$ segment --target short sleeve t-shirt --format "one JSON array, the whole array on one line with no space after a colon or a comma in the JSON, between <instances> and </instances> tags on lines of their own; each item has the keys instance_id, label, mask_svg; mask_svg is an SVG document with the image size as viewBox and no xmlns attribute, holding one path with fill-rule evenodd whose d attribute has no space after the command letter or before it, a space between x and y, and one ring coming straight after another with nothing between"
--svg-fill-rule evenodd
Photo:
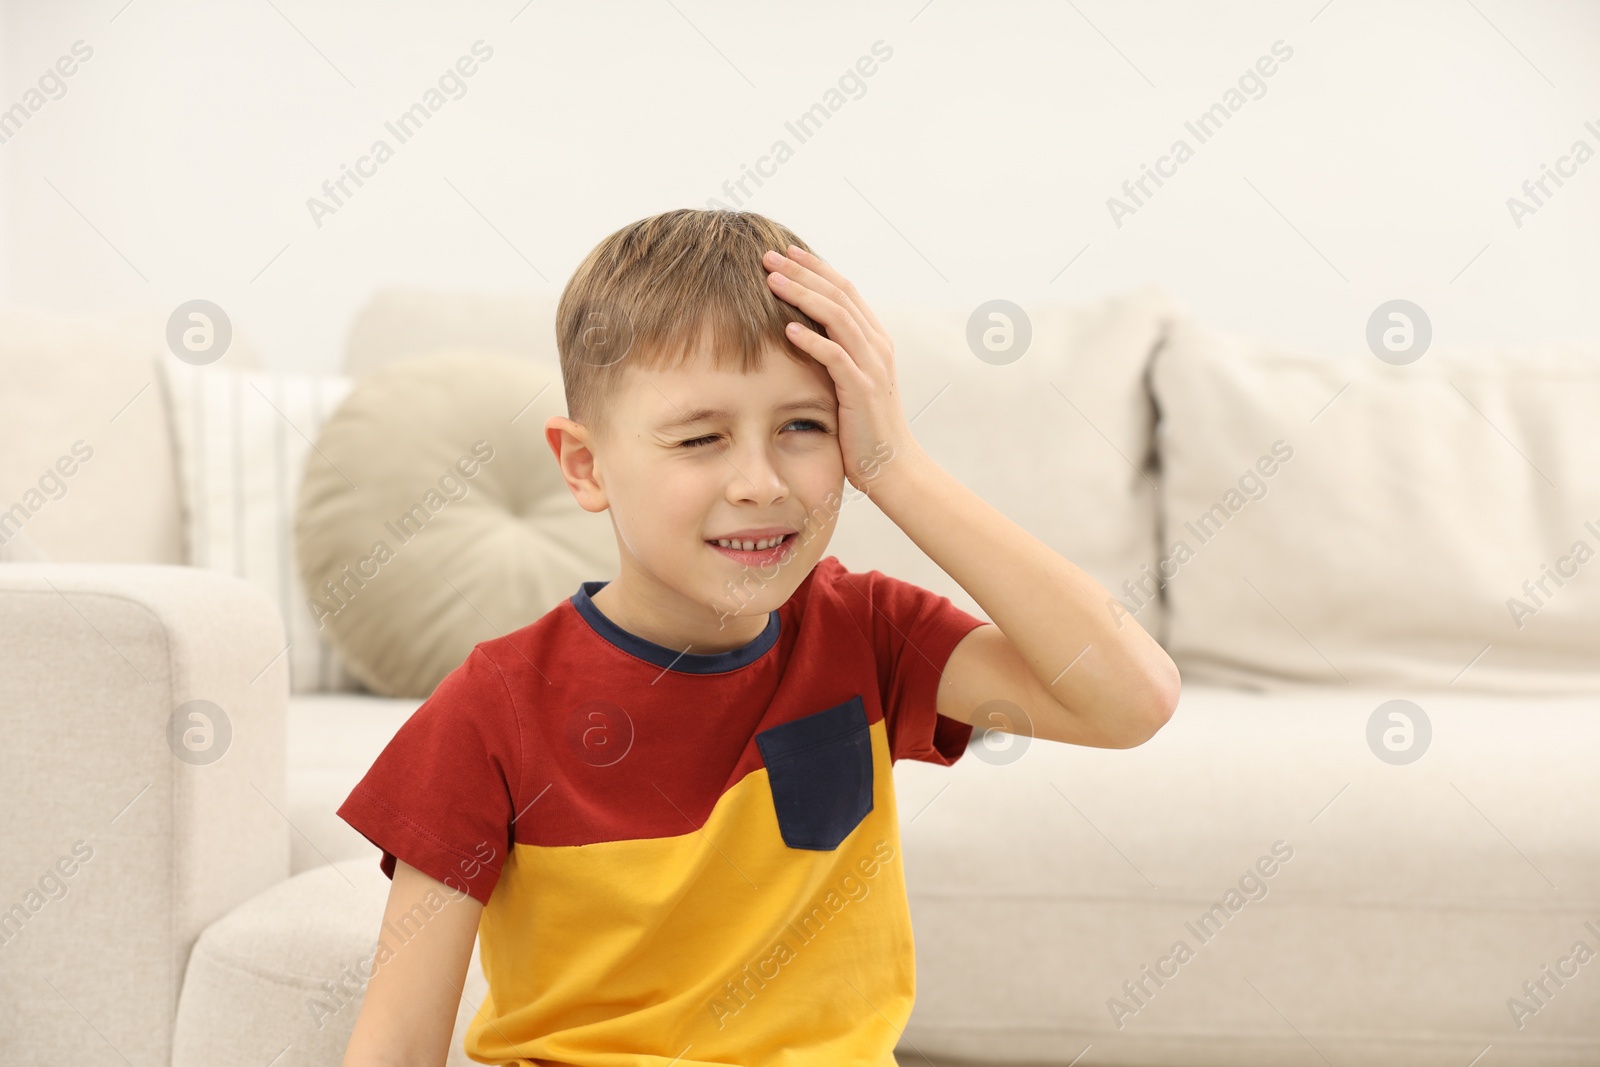
<instances>
[{"instance_id":1,"label":"short sleeve t-shirt","mask_svg":"<svg viewBox=\"0 0 1600 1067\"><path fill-rule=\"evenodd\" d=\"M892 764L903 757L949 766L963 755L973 727L936 714L936 689L950 653L982 620L929 591L875 571L849 572L832 556L822 559L750 644L717 654L694 654L644 641L607 619L590 599L606 582L590 581L535 623L478 645L403 725L337 813L382 850L382 870L392 877L396 858L483 904L478 944L489 993L465 1034L466 1054L481 1062L577 1067L759 1065L766 1067L888 1065L914 1002L914 946L903 875Z\"/></svg>"}]
</instances>

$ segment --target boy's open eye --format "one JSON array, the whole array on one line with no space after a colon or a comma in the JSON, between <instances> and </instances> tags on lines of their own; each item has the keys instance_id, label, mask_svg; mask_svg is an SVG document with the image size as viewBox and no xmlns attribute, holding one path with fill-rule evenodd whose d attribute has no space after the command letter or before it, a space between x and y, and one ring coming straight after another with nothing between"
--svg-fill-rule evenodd
<instances>
[{"instance_id":1,"label":"boy's open eye","mask_svg":"<svg viewBox=\"0 0 1600 1067\"><path fill-rule=\"evenodd\" d=\"M681 442L678 447L691 449L700 447L707 443L718 440L722 435L712 434ZM824 425L814 420L804 419L798 419L790 421L787 426L801 425L810 428L810 432L819 432L826 433L827 429Z\"/></svg>"}]
</instances>

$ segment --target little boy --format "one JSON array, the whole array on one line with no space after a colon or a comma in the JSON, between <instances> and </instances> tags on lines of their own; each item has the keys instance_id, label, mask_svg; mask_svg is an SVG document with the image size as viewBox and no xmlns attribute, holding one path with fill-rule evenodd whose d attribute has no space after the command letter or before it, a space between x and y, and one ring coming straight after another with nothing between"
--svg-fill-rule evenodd
<instances>
[{"instance_id":1,"label":"little boy","mask_svg":"<svg viewBox=\"0 0 1600 1067\"><path fill-rule=\"evenodd\" d=\"M465 1052L478 1062L575 1067L827 1067L895 1065L893 1050L914 1005L914 959L891 765L903 757L949 766L962 756L977 723L1062 743L1121 748L1142 744L1172 715L1180 684L1173 662L1101 586L937 467L912 437L896 388L892 340L853 286L786 228L751 212L677 210L632 223L604 240L573 274L559 303L556 329L569 416L550 418L545 435L579 505L610 514L622 563L615 579L590 581L534 623L476 646L397 733L338 813L380 848L390 891L379 952L344 1064L444 1063L475 935L490 992L466 1031ZM848 479L981 605L991 624L920 587L825 556Z\"/></svg>"}]
</instances>

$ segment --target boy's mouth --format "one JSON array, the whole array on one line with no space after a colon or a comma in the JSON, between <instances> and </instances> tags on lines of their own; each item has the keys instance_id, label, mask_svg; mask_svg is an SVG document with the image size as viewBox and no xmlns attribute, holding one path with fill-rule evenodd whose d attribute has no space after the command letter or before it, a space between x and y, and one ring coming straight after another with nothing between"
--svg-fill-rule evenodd
<instances>
[{"instance_id":1,"label":"boy's mouth","mask_svg":"<svg viewBox=\"0 0 1600 1067\"><path fill-rule=\"evenodd\" d=\"M707 544L725 557L745 565L763 565L779 561L791 551L796 535L790 532L779 539L771 538L736 541L730 541L725 544L715 540L706 540ZM768 547L758 548L753 546L765 543ZM743 545L751 545L752 549L746 550Z\"/></svg>"}]
</instances>

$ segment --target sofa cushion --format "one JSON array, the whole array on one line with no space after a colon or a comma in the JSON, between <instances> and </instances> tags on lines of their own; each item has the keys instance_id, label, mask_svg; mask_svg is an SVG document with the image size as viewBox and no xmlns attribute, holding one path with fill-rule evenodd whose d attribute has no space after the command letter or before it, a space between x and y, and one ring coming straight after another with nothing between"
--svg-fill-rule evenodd
<instances>
[{"instance_id":1,"label":"sofa cushion","mask_svg":"<svg viewBox=\"0 0 1600 1067\"><path fill-rule=\"evenodd\" d=\"M258 586L277 604L286 625L292 691L296 693L354 691L362 688L312 615L295 556L292 525L301 479L317 432L351 388L345 376L297 372L249 372L214 365L192 366L175 358L161 361L161 378L171 415L185 530L187 564L225 571Z\"/></svg>"},{"instance_id":2,"label":"sofa cushion","mask_svg":"<svg viewBox=\"0 0 1600 1067\"><path fill-rule=\"evenodd\" d=\"M1600 927L1600 793L1593 762L1600 745L1600 697L1522 698L1419 690L1412 722L1431 721L1431 738L1412 763L1391 763L1387 744L1370 745L1373 722L1389 726L1388 689L1298 687L1262 694L1189 684L1170 723L1135 750L1095 749L977 733L966 756L948 769L903 760L895 768L907 884L916 937L917 1002L902 1042L909 1050L990 1064L1069 1064L1092 1044L1094 1063L1222 1067L1346 1064L1421 1067L1481 1061L1555 1067L1600 1063L1600 982L1589 981ZM1530 999L1525 981L1547 990Z\"/></svg>"},{"instance_id":3,"label":"sofa cushion","mask_svg":"<svg viewBox=\"0 0 1600 1067\"><path fill-rule=\"evenodd\" d=\"M1161 610L1156 581L1156 483L1151 459L1154 416L1145 381L1149 360L1183 306L1158 286L1097 300L1036 302L1022 309L1031 337L1020 358L1005 363L979 357L972 334L995 325L1011 325L968 307L875 300L874 309L894 340L901 398L917 441L946 469L1011 518L1100 581L1149 632L1159 631ZM565 414L554 328L556 293L479 294L396 287L378 292L357 317L348 341L346 373L357 374L452 345L485 347L534 360L553 369L552 412ZM849 485L829 550L853 570L880 569L938 592L980 618L980 607L890 520ZM556 470L547 450L543 462Z\"/></svg>"},{"instance_id":4,"label":"sofa cushion","mask_svg":"<svg viewBox=\"0 0 1600 1067\"><path fill-rule=\"evenodd\" d=\"M1266 687L1287 681L1551 693L1600 691L1600 418L1600 353L1561 345L1453 351L1436 346L1411 365L1395 366L1371 356L1321 357L1186 321L1175 325L1151 372L1158 407L1169 625L1165 643L1187 680Z\"/></svg>"},{"instance_id":5,"label":"sofa cushion","mask_svg":"<svg viewBox=\"0 0 1600 1067\"><path fill-rule=\"evenodd\" d=\"M584 512L571 495L543 436L544 422L564 410L558 367L492 352L445 351L384 367L359 378L338 411L323 425L302 486L294 530L306 587L312 591L314 613L357 676L373 691L392 697L425 697L478 643L525 626L573 594L581 581L613 575L619 565L615 538L607 515Z\"/></svg>"},{"instance_id":6,"label":"sofa cushion","mask_svg":"<svg viewBox=\"0 0 1600 1067\"><path fill-rule=\"evenodd\" d=\"M93 318L13 305L0 309L0 422L7 442L0 452L0 540L24 526L41 553L58 562L184 563L179 501L168 414L156 378L157 361L177 358L165 350L165 315L149 309ZM238 332L217 365L253 367L258 360L247 339Z\"/></svg>"},{"instance_id":7,"label":"sofa cushion","mask_svg":"<svg viewBox=\"0 0 1600 1067\"><path fill-rule=\"evenodd\" d=\"M321 866L271 887L211 924L198 939L188 962L175 1024L172 1067L215 1067L219 1065L272 1064L276 1067L334 1067L342 1062L371 972L390 884L375 862L364 860ZM488 993L475 946L471 959L446 1062L451 1067L471 1067L463 1046L466 1027Z\"/></svg>"}]
</instances>

